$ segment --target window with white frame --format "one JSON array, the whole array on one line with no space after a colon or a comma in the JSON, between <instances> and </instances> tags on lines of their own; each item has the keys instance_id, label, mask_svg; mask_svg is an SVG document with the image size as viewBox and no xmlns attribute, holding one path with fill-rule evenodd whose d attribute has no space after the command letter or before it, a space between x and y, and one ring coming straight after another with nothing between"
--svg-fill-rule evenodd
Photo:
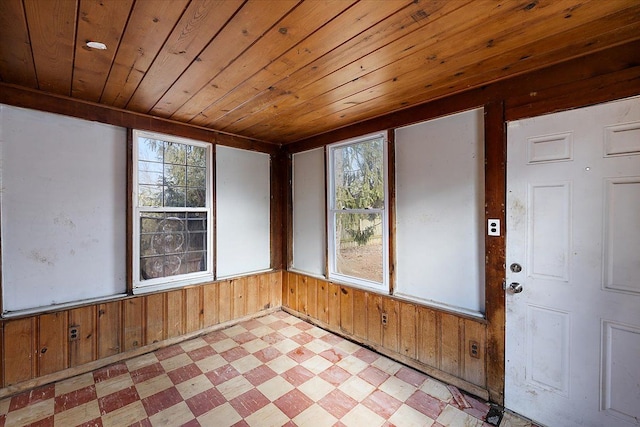
<instances>
[{"instance_id":1,"label":"window with white frame","mask_svg":"<svg viewBox=\"0 0 640 427\"><path fill-rule=\"evenodd\" d=\"M376 134L331 145L327 147L329 188L328 200L329 278L367 288L388 291L388 237L387 180L387 147L385 134Z\"/></svg>"},{"instance_id":2,"label":"window with white frame","mask_svg":"<svg viewBox=\"0 0 640 427\"><path fill-rule=\"evenodd\" d=\"M142 292L213 280L212 231L212 144L148 132L133 131L133 273L134 291Z\"/></svg>"}]
</instances>

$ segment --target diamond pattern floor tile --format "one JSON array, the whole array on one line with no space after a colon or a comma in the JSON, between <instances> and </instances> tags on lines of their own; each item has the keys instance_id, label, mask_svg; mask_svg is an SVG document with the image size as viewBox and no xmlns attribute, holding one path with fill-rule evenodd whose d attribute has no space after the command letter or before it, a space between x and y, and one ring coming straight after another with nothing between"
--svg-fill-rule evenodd
<instances>
[{"instance_id":1,"label":"diamond pattern floor tile","mask_svg":"<svg viewBox=\"0 0 640 427\"><path fill-rule=\"evenodd\" d=\"M196 426L236 427L249 426L367 426L487 426L484 420L490 408L487 403L387 358L281 311L280 311L217 331L85 374L31 390L0 401L0 427L45 426L121 427ZM502 424L532 427L529 423L507 413Z\"/></svg>"}]
</instances>

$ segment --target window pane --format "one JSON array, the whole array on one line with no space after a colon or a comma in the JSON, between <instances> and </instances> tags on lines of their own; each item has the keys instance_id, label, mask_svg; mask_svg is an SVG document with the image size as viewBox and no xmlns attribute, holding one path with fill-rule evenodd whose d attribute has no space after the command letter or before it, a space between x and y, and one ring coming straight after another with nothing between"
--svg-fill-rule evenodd
<instances>
[{"instance_id":1,"label":"window pane","mask_svg":"<svg viewBox=\"0 0 640 427\"><path fill-rule=\"evenodd\" d=\"M187 165L192 166L206 167L206 149L203 147L191 146L187 146Z\"/></svg>"},{"instance_id":2,"label":"window pane","mask_svg":"<svg viewBox=\"0 0 640 427\"><path fill-rule=\"evenodd\" d=\"M187 189L187 198L186 207L204 207L206 204L206 191L203 187L202 189Z\"/></svg>"},{"instance_id":3,"label":"window pane","mask_svg":"<svg viewBox=\"0 0 640 427\"><path fill-rule=\"evenodd\" d=\"M187 167L187 186L194 188L206 188L206 169L198 167Z\"/></svg>"},{"instance_id":4,"label":"window pane","mask_svg":"<svg viewBox=\"0 0 640 427\"><path fill-rule=\"evenodd\" d=\"M140 161L138 165L138 184L144 184L161 185L163 177L163 167L161 163L150 162L144 161Z\"/></svg>"},{"instance_id":5,"label":"window pane","mask_svg":"<svg viewBox=\"0 0 640 427\"><path fill-rule=\"evenodd\" d=\"M182 166L169 164L166 164L164 168L164 174L165 185L172 186L186 186L186 178L187 170L186 166Z\"/></svg>"},{"instance_id":6,"label":"window pane","mask_svg":"<svg viewBox=\"0 0 640 427\"><path fill-rule=\"evenodd\" d=\"M167 164L186 165L186 146L187 145L173 142L165 142L164 161Z\"/></svg>"},{"instance_id":7,"label":"window pane","mask_svg":"<svg viewBox=\"0 0 640 427\"><path fill-rule=\"evenodd\" d=\"M140 221L141 234L140 239L140 279L144 280L203 271L207 270L207 229L206 212L150 213L146 212L141 214Z\"/></svg>"},{"instance_id":8,"label":"window pane","mask_svg":"<svg viewBox=\"0 0 640 427\"><path fill-rule=\"evenodd\" d=\"M163 191L162 186L154 185L139 185L138 202L139 206L150 207L161 207L163 204Z\"/></svg>"},{"instance_id":9,"label":"window pane","mask_svg":"<svg viewBox=\"0 0 640 427\"><path fill-rule=\"evenodd\" d=\"M333 149L334 183L335 189L334 200L336 209L384 209L383 138L376 139L354 144L342 146Z\"/></svg>"},{"instance_id":10,"label":"window pane","mask_svg":"<svg viewBox=\"0 0 640 427\"><path fill-rule=\"evenodd\" d=\"M185 207L186 203L186 187L165 186L164 189L165 192L164 197L164 207Z\"/></svg>"},{"instance_id":11,"label":"window pane","mask_svg":"<svg viewBox=\"0 0 640 427\"><path fill-rule=\"evenodd\" d=\"M383 283L383 261L382 214L378 213L368 214L355 214L338 212L336 216L336 273L376 282Z\"/></svg>"},{"instance_id":12,"label":"window pane","mask_svg":"<svg viewBox=\"0 0 640 427\"><path fill-rule=\"evenodd\" d=\"M164 146L164 142L153 139L145 138L139 138L138 149L138 159L159 162L163 161Z\"/></svg>"},{"instance_id":13,"label":"window pane","mask_svg":"<svg viewBox=\"0 0 640 427\"><path fill-rule=\"evenodd\" d=\"M141 233L151 233L155 232L158 227L159 222L165 217L165 213L156 213L146 212L141 215Z\"/></svg>"}]
</instances>

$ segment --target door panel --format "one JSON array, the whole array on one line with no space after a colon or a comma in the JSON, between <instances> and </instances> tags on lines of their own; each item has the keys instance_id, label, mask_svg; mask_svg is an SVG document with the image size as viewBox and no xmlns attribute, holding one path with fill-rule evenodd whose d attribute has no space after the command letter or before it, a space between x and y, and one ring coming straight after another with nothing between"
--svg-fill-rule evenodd
<instances>
[{"instance_id":1,"label":"door panel","mask_svg":"<svg viewBox=\"0 0 640 427\"><path fill-rule=\"evenodd\" d=\"M640 97L626 100L508 123L507 210L507 284L519 283L524 290L520 293L507 292L505 405L516 412L549 426L639 426L640 419ZM514 263L522 264L522 270L508 268Z\"/></svg>"}]
</instances>

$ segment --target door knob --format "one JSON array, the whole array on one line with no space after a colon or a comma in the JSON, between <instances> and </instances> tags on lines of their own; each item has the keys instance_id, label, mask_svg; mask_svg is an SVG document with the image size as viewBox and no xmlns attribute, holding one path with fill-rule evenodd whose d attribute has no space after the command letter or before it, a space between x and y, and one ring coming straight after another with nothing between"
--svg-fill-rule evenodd
<instances>
[{"instance_id":1,"label":"door knob","mask_svg":"<svg viewBox=\"0 0 640 427\"><path fill-rule=\"evenodd\" d=\"M511 289L512 293L516 293L514 294L520 293L523 291L523 287L520 283L514 282L510 284L509 287Z\"/></svg>"}]
</instances>

